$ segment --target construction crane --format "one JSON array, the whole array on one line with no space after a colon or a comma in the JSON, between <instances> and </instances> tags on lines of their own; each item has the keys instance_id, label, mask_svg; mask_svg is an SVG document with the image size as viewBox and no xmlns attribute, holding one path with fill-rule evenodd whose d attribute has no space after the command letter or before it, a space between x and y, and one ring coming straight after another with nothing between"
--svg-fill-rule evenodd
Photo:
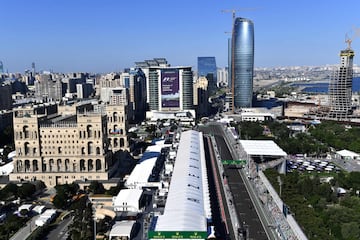
<instances>
[{"instance_id":1,"label":"construction crane","mask_svg":"<svg viewBox=\"0 0 360 240\"><path fill-rule=\"evenodd\" d=\"M349 36L348 32L345 36L345 42L348 46L348 49L351 49L351 45L353 41L356 37L360 37L360 28L353 27L353 30L354 34L353 32L352 37L349 37Z\"/></svg>"},{"instance_id":2,"label":"construction crane","mask_svg":"<svg viewBox=\"0 0 360 240\"><path fill-rule=\"evenodd\" d=\"M236 12L240 10L238 9L226 9L228 10L223 10L220 12L225 13L232 13L232 31L227 33L231 33L231 104L232 104L231 108L233 115L235 112L235 104L234 100L235 96L234 89L235 91L234 76L235 71L234 64L234 52L233 54L234 48L234 25L236 16Z\"/></svg>"},{"instance_id":3,"label":"construction crane","mask_svg":"<svg viewBox=\"0 0 360 240\"><path fill-rule=\"evenodd\" d=\"M254 11L258 9L252 8L241 8L239 9L229 9L221 10L222 13L232 13L232 20L234 21L236 17L236 12L245 11Z\"/></svg>"}]
</instances>

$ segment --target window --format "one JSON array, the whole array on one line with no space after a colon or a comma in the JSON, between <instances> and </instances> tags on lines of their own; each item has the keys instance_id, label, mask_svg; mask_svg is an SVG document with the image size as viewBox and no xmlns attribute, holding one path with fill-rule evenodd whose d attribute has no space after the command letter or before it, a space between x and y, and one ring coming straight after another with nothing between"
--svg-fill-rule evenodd
<instances>
[{"instance_id":1,"label":"window","mask_svg":"<svg viewBox=\"0 0 360 240\"><path fill-rule=\"evenodd\" d=\"M197 199L193 198L187 198L187 200L197 203L199 203L201 202Z\"/></svg>"}]
</instances>

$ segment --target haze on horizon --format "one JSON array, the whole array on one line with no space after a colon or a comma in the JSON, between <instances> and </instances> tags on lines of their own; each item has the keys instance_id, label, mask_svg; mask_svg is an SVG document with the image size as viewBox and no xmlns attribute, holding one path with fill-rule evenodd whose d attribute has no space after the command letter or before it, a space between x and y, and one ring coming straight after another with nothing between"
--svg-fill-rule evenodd
<instances>
[{"instance_id":1,"label":"haze on horizon","mask_svg":"<svg viewBox=\"0 0 360 240\"><path fill-rule=\"evenodd\" d=\"M118 71L134 66L134 62L157 57L165 57L171 65L182 65L191 66L196 69L198 56L215 56L219 67L227 67L227 39L231 36L224 33L231 31L232 23L231 13L221 13L225 9L239 9L235 16L249 18L254 22L255 32L255 67L294 66L313 66L339 63L339 51L346 48L345 35L355 36L354 27L360 27L357 11L360 7L359 0L350 0L343 4L338 1L330 0L325 4L319 1L304 0L299 2L281 0L277 1L248 0L240 2L235 0L221 1L197 0L167 1L163 0L151 1L140 0L124 1L109 0L101 1L83 0L73 1L69 0L55 1L40 0L36 1L20 0L2 2L2 21L0 43L0 60L9 72L23 72L31 67L31 63L35 61L37 70L52 70L56 72L105 72ZM355 38L352 44L355 54L360 53L360 38ZM360 61L355 55L354 63L359 65Z\"/></svg>"}]
</instances>

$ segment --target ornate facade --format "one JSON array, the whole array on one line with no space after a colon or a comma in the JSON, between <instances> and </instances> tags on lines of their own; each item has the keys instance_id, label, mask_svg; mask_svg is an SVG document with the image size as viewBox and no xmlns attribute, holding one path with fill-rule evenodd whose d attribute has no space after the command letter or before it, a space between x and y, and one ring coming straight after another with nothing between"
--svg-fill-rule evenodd
<instances>
[{"instance_id":1,"label":"ornate facade","mask_svg":"<svg viewBox=\"0 0 360 240\"><path fill-rule=\"evenodd\" d=\"M14 137L16 152L16 157L14 157L14 170L10 177L10 181L37 180L42 180L48 187L60 184L71 183L77 180L108 180L113 170L112 153L108 149L107 115L96 112L85 112L69 115L61 115L57 114L57 105L33 107L14 109Z\"/></svg>"}]
</instances>

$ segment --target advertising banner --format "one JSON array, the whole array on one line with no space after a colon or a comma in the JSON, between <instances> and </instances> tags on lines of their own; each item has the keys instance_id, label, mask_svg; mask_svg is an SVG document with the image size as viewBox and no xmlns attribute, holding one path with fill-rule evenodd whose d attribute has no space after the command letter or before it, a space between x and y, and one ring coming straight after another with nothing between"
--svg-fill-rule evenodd
<instances>
[{"instance_id":1,"label":"advertising banner","mask_svg":"<svg viewBox=\"0 0 360 240\"><path fill-rule=\"evenodd\" d=\"M179 73L178 69L162 69L161 72L161 106L165 108L169 108L173 107L176 108L180 107L180 101L179 80Z\"/></svg>"}]
</instances>

